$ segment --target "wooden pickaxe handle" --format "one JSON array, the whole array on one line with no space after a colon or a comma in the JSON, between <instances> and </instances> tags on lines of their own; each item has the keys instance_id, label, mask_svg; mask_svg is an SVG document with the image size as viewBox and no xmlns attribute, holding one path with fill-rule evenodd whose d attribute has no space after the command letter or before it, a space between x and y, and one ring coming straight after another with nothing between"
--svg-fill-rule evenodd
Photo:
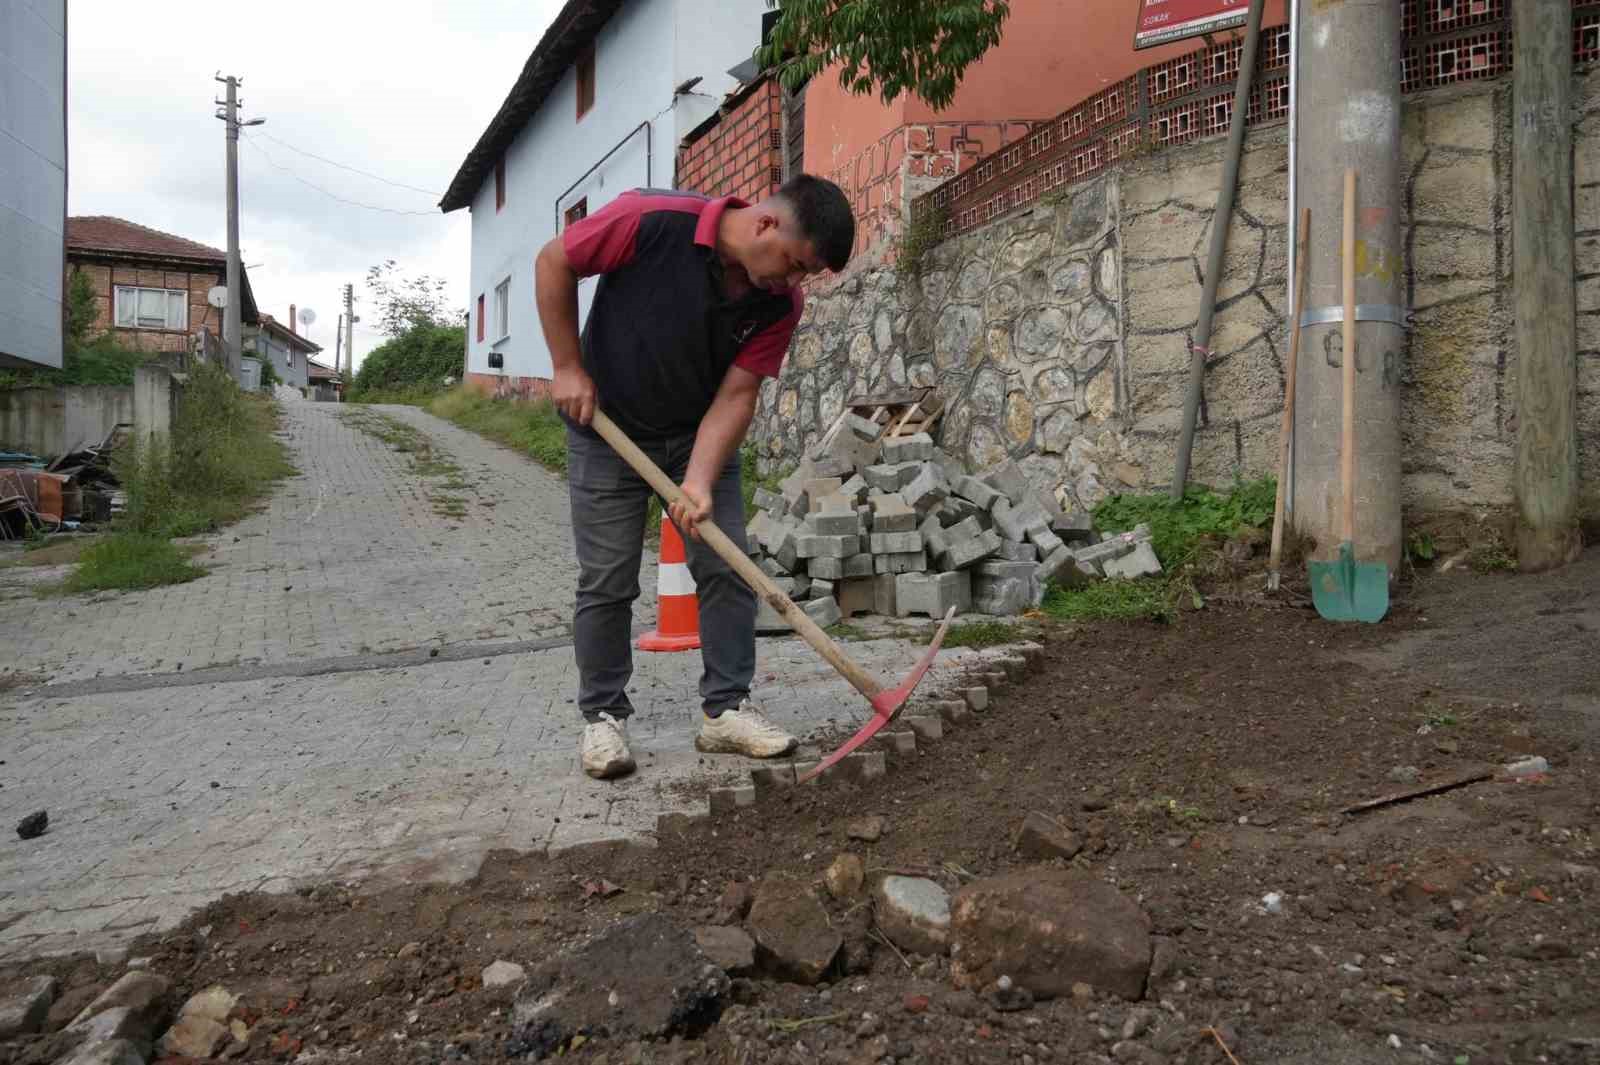
<instances>
[{"instance_id":1,"label":"wooden pickaxe handle","mask_svg":"<svg viewBox=\"0 0 1600 1065\"><path fill-rule=\"evenodd\" d=\"M702 541L714 551L813 648L857 690L870 700L884 691L882 685L852 659L721 530L709 519L702 519L695 527ZM684 499L681 489L602 411L596 408L590 425L647 483L669 505Z\"/></svg>"}]
</instances>

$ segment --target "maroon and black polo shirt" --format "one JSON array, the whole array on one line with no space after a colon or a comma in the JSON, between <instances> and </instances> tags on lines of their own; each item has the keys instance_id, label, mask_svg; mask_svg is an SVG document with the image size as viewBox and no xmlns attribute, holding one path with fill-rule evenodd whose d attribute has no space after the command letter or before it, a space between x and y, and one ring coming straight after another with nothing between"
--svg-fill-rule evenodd
<instances>
[{"instance_id":1,"label":"maroon and black polo shirt","mask_svg":"<svg viewBox=\"0 0 1600 1065\"><path fill-rule=\"evenodd\" d=\"M764 377L777 376L804 304L799 288L775 293L755 288L733 301L723 296L723 265L715 247L719 222L726 208L748 206L734 196L713 200L694 193L642 189L625 192L595 214L568 226L561 237L570 265L579 276L601 275L582 338L582 365L595 382L603 409L632 437L654 439L694 433L731 365Z\"/></svg>"}]
</instances>

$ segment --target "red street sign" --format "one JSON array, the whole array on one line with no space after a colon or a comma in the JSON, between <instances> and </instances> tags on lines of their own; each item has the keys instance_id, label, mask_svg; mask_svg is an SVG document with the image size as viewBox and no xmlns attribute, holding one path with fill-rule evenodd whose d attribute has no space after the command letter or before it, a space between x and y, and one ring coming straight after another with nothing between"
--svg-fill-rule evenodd
<instances>
[{"instance_id":1,"label":"red street sign","mask_svg":"<svg viewBox=\"0 0 1600 1065\"><path fill-rule=\"evenodd\" d=\"M1248 0L1140 0L1134 48L1142 49L1245 25L1248 12Z\"/></svg>"}]
</instances>

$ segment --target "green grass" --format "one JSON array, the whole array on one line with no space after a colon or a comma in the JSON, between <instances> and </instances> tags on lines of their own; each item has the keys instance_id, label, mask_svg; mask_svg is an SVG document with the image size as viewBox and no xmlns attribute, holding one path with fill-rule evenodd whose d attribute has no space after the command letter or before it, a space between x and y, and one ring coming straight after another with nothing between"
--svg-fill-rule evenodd
<instances>
[{"instance_id":1,"label":"green grass","mask_svg":"<svg viewBox=\"0 0 1600 1065\"><path fill-rule=\"evenodd\" d=\"M1142 523L1150 525L1152 544L1165 570L1173 571L1189 561L1206 538L1227 539L1245 529L1268 527L1274 511L1276 483L1271 477L1239 485L1224 497L1203 486L1190 485L1181 502L1173 502L1167 494L1114 495L1094 508L1095 527L1106 534L1127 531Z\"/></svg>"},{"instance_id":2,"label":"green grass","mask_svg":"<svg viewBox=\"0 0 1600 1065\"><path fill-rule=\"evenodd\" d=\"M1077 621L1114 621L1141 620L1170 621L1176 614L1173 592L1166 580L1161 578L1148 578L1137 580L1117 580L1097 581L1075 589L1051 586L1040 609L1047 615L1058 620Z\"/></svg>"},{"instance_id":3,"label":"green grass","mask_svg":"<svg viewBox=\"0 0 1600 1065\"><path fill-rule=\"evenodd\" d=\"M951 624L942 646L949 648L955 647L986 648L1016 642L1019 638L1019 632L1016 626L997 621L970 621ZM929 633L923 642L930 642L933 634Z\"/></svg>"},{"instance_id":4,"label":"green grass","mask_svg":"<svg viewBox=\"0 0 1600 1065\"><path fill-rule=\"evenodd\" d=\"M178 545L160 535L124 531L113 534L89 546L81 552L77 569L61 584L41 589L41 594L75 594L114 589L135 590L188 582L203 576L207 570L188 561L191 554L201 549L196 545Z\"/></svg>"},{"instance_id":5,"label":"green grass","mask_svg":"<svg viewBox=\"0 0 1600 1065\"><path fill-rule=\"evenodd\" d=\"M349 404L389 404L414 406L426 408L445 393L439 385L414 385L364 390L354 389L346 400Z\"/></svg>"},{"instance_id":6,"label":"green grass","mask_svg":"<svg viewBox=\"0 0 1600 1065\"><path fill-rule=\"evenodd\" d=\"M551 470L565 474L567 466L566 428L553 404L546 401L531 402L496 399L465 387L458 387L435 397L425 405L427 410L462 427L521 451Z\"/></svg>"},{"instance_id":7,"label":"green grass","mask_svg":"<svg viewBox=\"0 0 1600 1065\"><path fill-rule=\"evenodd\" d=\"M347 405L341 413L343 420L358 430L387 444L398 452L409 456L411 472L418 478L444 478L440 483L427 486L427 497L436 516L452 520L461 520L467 516L467 498L453 493L473 489L472 483L464 479L465 471L424 432L391 416L361 407Z\"/></svg>"}]
</instances>

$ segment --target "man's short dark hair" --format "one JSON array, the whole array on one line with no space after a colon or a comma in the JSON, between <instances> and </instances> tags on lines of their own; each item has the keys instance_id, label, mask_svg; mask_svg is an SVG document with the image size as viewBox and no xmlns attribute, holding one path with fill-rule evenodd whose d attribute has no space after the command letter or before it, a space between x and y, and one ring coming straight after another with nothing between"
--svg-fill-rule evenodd
<instances>
[{"instance_id":1,"label":"man's short dark hair","mask_svg":"<svg viewBox=\"0 0 1600 1065\"><path fill-rule=\"evenodd\" d=\"M836 273L843 270L849 260L855 240L855 222L850 204L841 189L832 181L801 173L780 188L777 195L791 207L804 234L830 269Z\"/></svg>"}]
</instances>

